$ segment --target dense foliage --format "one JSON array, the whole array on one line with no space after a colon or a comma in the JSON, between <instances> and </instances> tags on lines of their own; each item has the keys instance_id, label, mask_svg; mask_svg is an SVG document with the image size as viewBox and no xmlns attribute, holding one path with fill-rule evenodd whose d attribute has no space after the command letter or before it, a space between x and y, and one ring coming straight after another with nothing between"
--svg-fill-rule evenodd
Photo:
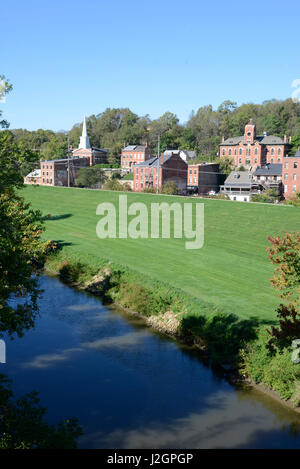
<instances>
[{"instance_id":1,"label":"dense foliage","mask_svg":"<svg viewBox=\"0 0 300 469\"><path fill-rule=\"evenodd\" d=\"M300 103L294 103L291 98L282 101L276 100L265 101L261 104L248 103L237 106L236 102L224 101L216 110L210 105L199 108L197 112L193 111L185 124L181 124L175 114L167 112L157 119L151 121L148 115L144 116L139 116L127 108L107 109L102 113L90 116L87 120L88 131L92 146L108 149L110 163L119 162L121 151L124 144L144 144L148 142L156 154L158 134L160 137L160 147L161 151L178 148L197 151L200 160L214 160L218 152L218 146L222 137L243 135L245 125L251 117L257 125L257 134L262 135L264 131L283 137L285 135L292 136L292 155L300 145ZM33 132L21 129L13 130L18 142L22 142L32 149L40 152L41 158L46 159L56 158L65 156L67 145L67 137L65 132L55 132L40 129ZM77 148L83 124L75 124L69 133L71 142L74 148Z\"/></svg>"}]
</instances>

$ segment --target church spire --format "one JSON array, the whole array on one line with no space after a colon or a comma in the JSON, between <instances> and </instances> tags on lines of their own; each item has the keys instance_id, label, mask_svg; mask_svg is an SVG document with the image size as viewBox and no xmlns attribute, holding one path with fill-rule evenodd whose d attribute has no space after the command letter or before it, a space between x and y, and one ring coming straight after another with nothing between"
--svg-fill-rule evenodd
<instances>
[{"instance_id":1,"label":"church spire","mask_svg":"<svg viewBox=\"0 0 300 469\"><path fill-rule=\"evenodd\" d=\"M86 120L86 116L84 116L82 132L82 136L80 137L80 141L79 148L85 149L89 149L91 148L89 138L87 132Z\"/></svg>"}]
</instances>

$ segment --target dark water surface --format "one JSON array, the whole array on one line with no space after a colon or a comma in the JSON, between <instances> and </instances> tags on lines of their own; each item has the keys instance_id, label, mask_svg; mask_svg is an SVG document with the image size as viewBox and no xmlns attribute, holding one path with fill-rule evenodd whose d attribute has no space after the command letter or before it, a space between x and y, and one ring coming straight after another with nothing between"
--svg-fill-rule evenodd
<instances>
[{"instance_id":1,"label":"dark water surface","mask_svg":"<svg viewBox=\"0 0 300 469\"><path fill-rule=\"evenodd\" d=\"M40 285L45 291L40 302L40 315L33 330L26 332L24 337L7 343L7 365L1 365L1 372L6 373L13 381L13 388L18 396L33 390L40 392L41 404L47 408L47 420L56 424L60 419L76 416L83 428L84 436L79 439L79 446L85 448L300 448L300 416L256 390L237 390L200 361L196 353L147 329L141 320L130 318L116 310L104 307L98 299L72 289L53 278L43 277Z\"/></svg>"}]
</instances>

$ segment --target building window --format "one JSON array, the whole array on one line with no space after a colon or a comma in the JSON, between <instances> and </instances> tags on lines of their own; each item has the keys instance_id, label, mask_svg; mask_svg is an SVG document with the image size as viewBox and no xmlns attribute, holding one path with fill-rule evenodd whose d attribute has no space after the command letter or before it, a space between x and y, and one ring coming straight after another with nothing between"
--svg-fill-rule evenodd
<instances>
[{"instance_id":1,"label":"building window","mask_svg":"<svg viewBox=\"0 0 300 469\"><path fill-rule=\"evenodd\" d=\"M286 172L284 175L284 180L288 180L288 175Z\"/></svg>"},{"instance_id":2,"label":"building window","mask_svg":"<svg viewBox=\"0 0 300 469\"><path fill-rule=\"evenodd\" d=\"M287 185L284 185L284 192L287 192Z\"/></svg>"},{"instance_id":3,"label":"building window","mask_svg":"<svg viewBox=\"0 0 300 469\"><path fill-rule=\"evenodd\" d=\"M259 149L255 148L255 155L258 155L258 150Z\"/></svg>"},{"instance_id":4,"label":"building window","mask_svg":"<svg viewBox=\"0 0 300 469\"><path fill-rule=\"evenodd\" d=\"M279 148L278 151L278 155L281 155L281 148Z\"/></svg>"},{"instance_id":5,"label":"building window","mask_svg":"<svg viewBox=\"0 0 300 469\"><path fill-rule=\"evenodd\" d=\"M242 162L242 158L239 158L239 162L241 165Z\"/></svg>"},{"instance_id":6,"label":"building window","mask_svg":"<svg viewBox=\"0 0 300 469\"><path fill-rule=\"evenodd\" d=\"M288 169L288 163L286 161L285 165L285 169Z\"/></svg>"},{"instance_id":7,"label":"building window","mask_svg":"<svg viewBox=\"0 0 300 469\"><path fill-rule=\"evenodd\" d=\"M277 160L279 164L281 162L281 158L277 158L279 159Z\"/></svg>"},{"instance_id":8,"label":"building window","mask_svg":"<svg viewBox=\"0 0 300 469\"><path fill-rule=\"evenodd\" d=\"M297 161L296 163L295 161L293 165L294 169L297 169L298 165Z\"/></svg>"},{"instance_id":9,"label":"building window","mask_svg":"<svg viewBox=\"0 0 300 469\"><path fill-rule=\"evenodd\" d=\"M229 148L228 155L231 156L232 150L231 152L231 148L230 150Z\"/></svg>"},{"instance_id":10,"label":"building window","mask_svg":"<svg viewBox=\"0 0 300 469\"><path fill-rule=\"evenodd\" d=\"M274 155L274 148L272 148L271 151L271 155Z\"/></svg>"},{"instance_id":11,"label":"building window","mask_svg":"<svg viewBox=\"0 0 300 469\"><path fill-rule=\"evenodd\" d=\"M292 188L293 192L296 192L296 185L293 185L293 190Z\"/></svg>"},{"instance_id":12,"label":"building window","mask_svg":"<svg viewBox=\"0 0 300 469\"><path fill-rule=\"evenodd\" d=\"M295 174L293 174L293 180L296 181L297 179L297 175Z\"/></svg>"},{"instance_id":13,"label":"building window","mask_svg":"<svg viewBox=\"0 0 300 469\"><path fill-rule=\"evenodd\" d=\"M271 158L270 162L273 163L274 163L274 158Z\"/></svg>"},{"instance_id":14,"label":"building window","mask_svg":"<svg viewBox=\"0 0 300 469\"><path fill-rule=\"evenodd\" d=\"M222 152L222 156L225 156L225 149L223 148Z\"/></svg>"},{"instance_id":15,"label":"building window","mask_svg":"<svg viewBox=\"0 0 300 469\"><path fill-rule=\"evenodd\" d=\"M239 153L241 156L242 154L242 148L240 148Z\"/></svg>"}]
</instances>

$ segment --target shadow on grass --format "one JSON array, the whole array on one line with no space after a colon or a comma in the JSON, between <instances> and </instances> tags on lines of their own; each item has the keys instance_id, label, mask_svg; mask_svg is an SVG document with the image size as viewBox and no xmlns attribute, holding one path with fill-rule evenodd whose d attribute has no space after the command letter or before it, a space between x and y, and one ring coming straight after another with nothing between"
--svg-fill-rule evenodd
<instances>
[{"instance_id":1,"label":"shadow on grass","mask_svg":"<svg viewBox=\"0 0 300 469\"><path fill-rule=\"evenodd\" d=\"M54 244L56 245L56 253L60 251L65 247L67 246L71 246L75 244L71 242L67 242L63 240L54 240L53 243Z\"/></svg>"},{"instance_id":2,"label":"shadow on grass","mask_svg":"<svg viewBox=\"0 0 300 469\"><path fill-rule=\"evenodd\" d=\"M68 213L67 214L55 215L50 215L50 214L43 217L42 219L45 221L49 220L50 221L55 221L65 219L70 217L73 216L72 214Z\"/></svg>"},{"instance_id":3,"label":"shadow on grass","mask_svg":"<svg viewBox=\"0 0 300 469\"><path fill-rule=\"evenodd\" d=\"M243 320L233 314L218 313L213 316L209 317L201 315L187 315L182 318L181 326L183 334L193 343L197 343L208 349L213 362L218 363L228 362L232 364L236 364L238 360L239 352L246 344L254 341L257 337L258 327L263 324L257 317L253 317Z\"/></svg>"}]
</instances>

